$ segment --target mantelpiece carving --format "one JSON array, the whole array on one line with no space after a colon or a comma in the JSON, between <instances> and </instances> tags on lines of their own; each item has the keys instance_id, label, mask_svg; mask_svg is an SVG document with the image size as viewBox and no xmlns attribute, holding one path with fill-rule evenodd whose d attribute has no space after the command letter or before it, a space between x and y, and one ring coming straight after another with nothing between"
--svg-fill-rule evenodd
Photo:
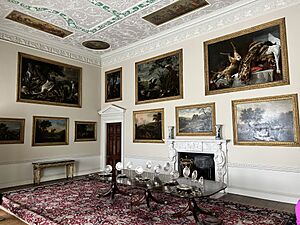
<instances>
[{"instance_id":1,"label":"mantelpiece carving","mask_svg":"<svg viewBox=\"0 0 300 225\"><path fill-rule=\"evenodd\" d=\"M216 181L221 181L227 183L227 174L228 170L227 161L227 144L230 140L210 140L190 139L168 139L169 155L169 160L174 163L174 167L177 168L177 163L178 152L201 153L207 153L214 154L215 170L215 177Z\"/></svg>"}]
</instances>

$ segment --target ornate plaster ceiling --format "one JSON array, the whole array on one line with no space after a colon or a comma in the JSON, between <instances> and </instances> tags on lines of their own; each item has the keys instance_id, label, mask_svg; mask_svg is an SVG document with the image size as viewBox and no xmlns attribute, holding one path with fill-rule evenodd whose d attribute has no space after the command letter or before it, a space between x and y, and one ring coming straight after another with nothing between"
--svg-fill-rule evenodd
<instances>
[{"instance_id":1,"label":"ornate plaster ceiling","mask_svg":"<svg viewBox=\"0 0 300 225\"><path fill-rule=\"evenodd\" d=\"M88 40L101 40L109 43L111 47L103 51L97 52L97 54L102 54L128 45L168 29L190 21L200 17L204 17L213 12L229 6L242 0L208 0L209 5L203 8L194 11L164 24L156 26L146 21L142 17L160 9L175 2L174 0L78 0L0 0L0 29L9 32L26 36L34 37L41 40L46 40L59 43L60 45L71 46L81 50L95 52L95 51L84 48L81 43ZM4 18L14 10L15 10L41 20L52 24L72 32L72 34L64 38L61 38L12 21Z\"/></svg>"},{"instance_id":2,"label":"ornate plaster ceiling","mask_svg":"<svg viewBox=\"0 0 300 225\"><path fill-rule=\"evenodd\" d=\"M166 46L179 40L183 40L207 32L253 17L257 16L262 13L268 12L294 4L299 4L300 0L207 0L209 5L191 12L158 26L155 25L143 19L143 17L161 9L177 1L178 0L0 0L0 39L20 44L44 51L92 64L99 65L103 62L107 65L158 48L156 47ZM73 33L63 38L62 38L13 21L5 18L14 10L26 14L39 20L44 21L68 31ZM110 48L99 51L89 49L82 46L82 43L89 40L98 40L110 43ZM143 46L136 49L140 42ZM147 44L148 40L152 44ZM122 55L119 54L123 51Z\"/></svg>"}]
</instances>

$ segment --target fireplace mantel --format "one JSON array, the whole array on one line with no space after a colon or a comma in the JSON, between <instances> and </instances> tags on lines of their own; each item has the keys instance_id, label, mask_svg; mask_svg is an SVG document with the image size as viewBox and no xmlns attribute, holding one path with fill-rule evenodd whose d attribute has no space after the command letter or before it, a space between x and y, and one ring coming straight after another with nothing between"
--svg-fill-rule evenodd
<instances>
[{"instance_id":1,"label":"fireplace mantel","mask_svg":"<svg viewBox=\"0 0 300 225\"><path fill-rule=\"evenodd\" d=\"M174 163L174 167L177 168L178 166L177 158L178 156L178 152L199 153L207 153L214 154L215 168L215 177L216 181L221 181L227 183L227 170L228 172L227 163L227 144L230 140L223 140L225 139L220 140L202 139L168 139L167 141L169 149L169 160Z\"/></svg>"}]
</instances>

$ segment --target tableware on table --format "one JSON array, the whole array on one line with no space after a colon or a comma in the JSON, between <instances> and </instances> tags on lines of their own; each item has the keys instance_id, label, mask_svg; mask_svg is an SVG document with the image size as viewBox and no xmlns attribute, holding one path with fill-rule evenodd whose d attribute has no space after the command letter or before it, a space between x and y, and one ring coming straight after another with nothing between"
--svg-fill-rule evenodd
<instances>
[{"instance_id":1,"label":"tableware on table","mask_svg":"<svg viewBox=\"0 0 300 225\"><path fill-rule=\"evenodd\" d=\"M197 170L194 170L192 173L192 177L191 175L192 181L196 182L194 181L198 181L197 180L198 173Z\"/></svg>"},{"instance_id":2,"label":"tableware on table","mask_svg":"<svg viewBox=\"0 0 300 225\"><path fill-rule=\"evenodd\" d=\"M110 165L106 165L105 168L105 173L107 174L111 173L112 170L112 166Z\"/></svg>"},{"instance_id":3,"label":"tableware on table","mask_svg":"<svg viewBox=\"0 0 300 225\"><path fill-rule=\"evenodd\" d=\"M132 169L133 164L132 163L130 160L126 165L126 167L128 170Z\"/></svg>"},{"instance_id":4,"label":"tableware on table","mask_svg":"<svg viewBox=\"0 0 300 225\"><path fill-rule=\"evenodd\" d=\"M171 169L171 166L169 162L166 162L163 167L163 169L166 173L167 172Z\"/></svg>"},{"instance_id":5,"label":"tableware on table","mask_svg":"<svg viewBox=\"0 0 300 225\"><path fill-rule=\"evenodd\" d=\"M185 166L183 170L183 176L187 179L189 177L190 173L190 168L187 166Z\"/></svg>"}]
</instances>

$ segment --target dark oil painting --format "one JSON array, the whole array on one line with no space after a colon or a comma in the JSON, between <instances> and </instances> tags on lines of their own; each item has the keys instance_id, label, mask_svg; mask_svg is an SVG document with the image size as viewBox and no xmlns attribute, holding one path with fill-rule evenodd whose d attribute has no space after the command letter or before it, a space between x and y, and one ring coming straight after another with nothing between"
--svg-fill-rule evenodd
<instances>
[{"instance_id":1,"label":"dark oil painting","mask_svg":"<svg viewBox=\"0 0 300 225\"><path fill-rule=\"evenodd\" d=\"M96 122L79 121L75 121L75 141L96 141Z\"/></svg>"},{"instance_id":2,"label":"dark oil painting","mask_svg":"<svg viewBox=\"0 0 300 225\"><path fill-rule=\"evenodd\" d=\"M0 144L19 144L24 143L24 133L25 119L5 118L0 118Z\"/></svg>"},{"instance_id":3,"label":"dark oil painting","mask_svg":"<svg viewBox=\"0 0 300 225\"><path fill-rule=\"evenodd\" d=\"M69 119L68 118L56 117L46 117L34 116L33 119L33 138L32 145L35 146L59 145L67 145L69 137L68 136Z\"/></svg>"},{"instance_id":4,"label":"dark oil painting","mask_svg":"<svg viewBox=\"0 0 300 225\"><path fill-rule=\"evenodd\" d=\"M64 38L73 33L69 31L49 23L33 17L29 15L25 14L15 10L13 10L6 18L19 23L39 30L45 32L59 37Z\"/></svg>"},{"instance_id":5,"label":"dark oil painting","mask_svg":"<svg viewBox=\"0 0 300 225\"><path fill-rule=\"evenodd\" d=\"M110 102L115 101L122 100L122 68L118 68L110 71L105 72L105 102Z\"/></svg>"},{"instance_id":6,"label":"dark oil painting","mask_svg":"<svg viewBox=\"0 0 300 225\"><path fill-rule=\"evenodd\" d=\"M209 4L207 1L203 0L178 0L173 3L150 14L143 17L143 19L144 19L156 25L160 25L188 13L203 7Z\"/></svg>"},{"instance_id":7,"label":"dark oil painting","mask_svg":"<svg viewBox=\"0 0 300 225\"><path fill-rule=\"evenodd\" d=\"M289 84L287 52L285 22L284 18L263 24L231 34L204 42L205 57L205 91L206 95L260 88Z\"/></svg>"},{"instance_id":8,"label":"dark oil painting","mask_svg":"<svg viewBox=\"0 0 300 225\"><path fill-rule=\"evenodd\" d=\"M164 110L162 109L152 109L154 110L149 110L135 111L133 112L134 140L132 141L137 142L144 142L157 143L161 143L163 142L164 134Z\"/></svg>"},{"instance_id":9,"label":"dark oil painting","mask_svg":"<svg viewBox=\"0 0 300 225\"><path fill-rule=\"evenodd\" d=\"M278 145L285 146L299 146L299 127L298 98L296 93L291 95L275 96L250 99L235 100L232 102L234 135L234 144L241 145L265 145L274 146Z\"/></svg>"},{"instance_id":10,"label":"dark oil painting","mask_svg":"<svg viewBox=\"0 0 300 225\"><path fill-rule=\"evenodd\" d=\"M75 107L81 107L81 82L82 70L81 68L53 61L22 53L19 53L18 83L17 101L24 102L46 104Z\"/></svg>"},{"instance_id":11,"label":"dark oil painting","mask_svg":"<svg viewBox=\"0 0 300 225\"><path fill-rule=\"evenodd\" d=\"M179 99L183 97L183 87L182 83L183 77L182 73L183 69L182 54L182 49L175 51L171 52L152 58L135 63L135 72L136 76L135 79L136 87L135 85L136 97L136 104L139 104L153 102L168 100Z\"/></svg>"}]
</instances>

